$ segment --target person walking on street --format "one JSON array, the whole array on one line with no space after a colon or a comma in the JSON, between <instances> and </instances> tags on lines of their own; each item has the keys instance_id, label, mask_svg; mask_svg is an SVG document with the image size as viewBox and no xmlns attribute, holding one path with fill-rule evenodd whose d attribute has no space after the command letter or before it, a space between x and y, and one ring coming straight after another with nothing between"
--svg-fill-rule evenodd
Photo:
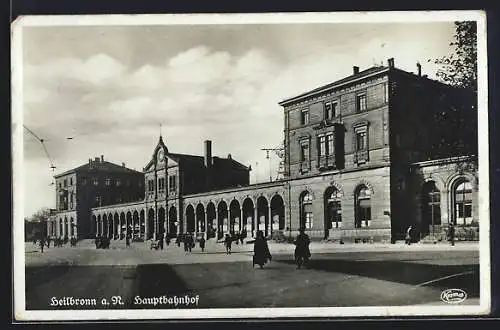
<instances>
[{"instance_id":1,"label":"person walking on street","mask_svg":"<svg viewBox=\"0 0 500 330\"><path fill-rule=\"evenodd\" d=\"M304 264L306 267L311 255L309 247L310 241L309 235L305 234L305 229L301 227L299 230L299 234L294 242L296 246L294 255L297 266L299 270Z\"/></svg>"},{"instance_id":2,"label":"person walking on street","mask_svg":"<svg viewBox=\"0 0 500 330\"><path fill-rule=\"evenodd\" d=\"M225 244L226 250L226 254L231 254L232 238L229 234L226 234L224 242Z\"/></svg>"},{"instance_id":3,"label":"person walking on street","mask_svg":"<svg viewBox=\"0 0 500 330\"><path fill-rule=\"evenodd\" d=\"M267 262L272 260L272 256L271 256L267 242L262 231L260 229L257 233L257 236L254 242L253 268L256 264L262 269L263 267Z\"/></svg>"},{"instance_id":4,"label":"person walking on street","mask_svg":"<svg viewBox=\"0 0 500 330\"><path fill-rule=\"evenodd\" d=\"M411 240L412 226L409 226L406 232L405 242L407 245L411 245Z\"/></svg>"},{"instance_id":5,"label":"person walking on street","mask_svg":"<svg viewBox=\"0 0 500 330\"><path fill-rule=\"evenodd\" d=\"M450 223L449 230L449 235L448 233L449 239L451 246L454 246L455 244L454 239L455 241L455 227L453 223Z\"/></svg>"},{"instance_id":6,"label":"person walking on street","mask_svg":"<svg viewBox=\"0 0 500 330\"><path fill-rule=\"evenodd\" d=\"M194 238L191 232L189 235L188 233L187 240L188 248L188 252L192 252L192 248L194 247Z\"/></svg>"},{"instance_id":7,"label":"person walking on street","mask_svg":"<svg viewBox=\"0 0 500 330\"><path fill-rule=\"evenodd\" d=\"M40 247L42 254L44 251L45 241L45 237L42 235L40 239Z\"/></svg>"},{"instance_id":8,"label":"person walking on street","mask_svg":"<svg viewBox=\"0 0 500 330\"><path fill-rule=\"evenodd\" d=\"M203 252L204 252L205 244L205 240L203 236L199 239L199 244L202 251Z\"/></svg>"}]
</instances>

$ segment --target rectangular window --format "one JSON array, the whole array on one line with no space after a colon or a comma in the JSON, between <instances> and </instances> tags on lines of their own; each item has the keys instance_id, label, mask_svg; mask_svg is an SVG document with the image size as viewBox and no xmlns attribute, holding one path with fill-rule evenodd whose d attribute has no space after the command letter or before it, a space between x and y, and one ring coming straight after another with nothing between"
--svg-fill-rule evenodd
<instances>
[{"instance_id":1,"label":"rectangular window","mask_svg":"<svg viewBox=\"0 0 500 330\"><path fill-rule=\"evenodd\" d=\"M84 185L88 184L87 183L87 180L84 176L81 180L81 184Z\"/></svg>"},{"instance_id":2,"label":"rectangular window","mask_svg":"<svg viewBox=\"0 0 500 330\"><path fill-rule=\"evenodd\" d=\"M303 161L308 161L309 159L309 144L305 143L304 143L300 145L302 146L301 147L300 160Z\"/></svg>"},{"instance_id":3,"label":"rectangular window","mask_svg":"<svg viewBox=\"0 0 500 330\"><path fill-rule=\"evenodd\" d=\"M64 179L64 187L67 187L67 179Z\"/></svg>"},{"instance_id":4,"label":"rectangular window","mask_svg":"<svg viewBox=\"0 0 500 330\"><path fill-rule=\"evenodd\" d=\"M116 184L117 188L119 186L121 186L121 180L120 179L116 179Z\"/></svg>"},{"instance_id":5,"label":"rectangular window","mask_svg":"<svg viewBox=\"0 0 500 330\"><path fill-rule=\"evenodd\" d=\"M148 191L150 192L154 192L154 180L148 180Z\"/></svg>"},{"instance_id":6,"label":"rectangular window","mask_svg":"<svg viewBox=\"0 0 500 330\"><path fill-rule=\"evenodd\" d=\"M70 186L74 185L73 184L73 178L70 178Z\"/></svg>"},{"instance_id":7,"label":"rectangular window","mask_svg":"<svg viewBox=\"0 0 500 330\"><path fill-rule=\"evenodd\" d=\"M368 149L367 148L367 135L366 131L362 131L364 132L357 132L356 135L356 151L360 151Z\"/></svg>"},{"instance_id":8,"label":"rectangular window","mask_svg":"<svg viewBox=\"0 0 500 330\"><path fill-rule=\"evenodd\" d=\"M326 137L324 135L319 137L320 155L321 156L325 156L327 154L326 147Z\"/></svg>"},{"instance_id":9,"label":"rectangular window","mask_svg":"<svg viewBox=\"0 0 500 330\"><path fill-rule=\"evenodd\" d=\"M388 91L388 85L389 84L385 83L383 85L383 102L386 103L388 102L388 96L389 98Z\"/></svg>"},{"instance_id":10,"label":"rectangular window","mask_svg":"<svg viewBox=\"0 0 500 330\"><path fill-rule=\"evenodd\" d=\"M98 178L93 178L93 184L97 186L99 183L99 182Z\"/></svg>"},{"instance_id":11,"label":"rectangular window","mask_svg":"<svg viewBox=\"0 0 500 330\"><path fill-rule=\"evenodd\" d=\"M102 205L102 197L98 195L96 195L95 198L96 206L98 207Z\"/></svg>"},{"instance_id":12,"label":"rectangular window","mask_svg":"<svg viewBox=\"0 0 500 330\"><path fill-rule=\"evenodd\" d=\"M327 134L327 146L326 151L328 155L333 155L334 153L334 141L333 134L329 134L328 136Z\"/></svg>"},{"instance_id":13,"label":"rectangular window","mask_svg":"<svg viewBox=\"0 0 500 330\"><path fill-rule=\"evenodd\" d=\"M305 228L308 229L312 229L313 227L313 213L311 212L306 212L305 215Z\"/></svg>"},{"instance_id":14,"label":"rectangular window","mask_svg":"<svg viewBox=\"0 0 500 330\"><path fill-rule=\"evenodd\" d=\"M111 179L110 178L106 178L105 180L105 184L106 186L110 186L111 184Z\"/></svg>"},{"instance_id":15,"label":"rectangular window","mask_svg":"<svg viewBox=\"0 0 500 330\"><path fill-rule=\"evenodd\" d=\"M337 110L338 102L336 101L330 101L325 103L325 119L332 119L338 116Z\"/></svg>"},{"instance_id":16,"label":"rectangular window","mask_svg":"<svg viewBox=\"0 0 500 330\"><path fill-rule=\"evenodd\" d=\"M303 125L307 125L309 122L309 111L307 109L303 109L302 111L301 109L301 124Z\"/></svg>"},{"instance_id":17,"label":"rectangular window","mask_svg":"<svg viewBox=\"0 0 500 330\"><path fill-rule=\"evenodd\" d=\"M356 107L358 112L364 111L367 109L366 98L366 94L360 94L356 96Z\"/></svg>"},{"instance_id":18,"label":"rectangular window","mask_svg":"<svg viewBox=\"0 0 500 330\"><path fill-rule=\"evenodd\" d=\"M165 178L161 177L163 178L159 178L158 181L158 186L159 191L164 191L165 189Z\"/></svg>"},{"instance_id":19,"label":"rectangular window","mask_svg":"<svg viewBox=\"0 0 500 330\"><path fill-rule=\"evenodd\" d=\"M62 183L60 181L59 183L59 189L63 188L62 187Z\"/></svg>"},{"instance_id":20,"label":"rectangular window","mask_svg":"<svg viewBox=\"0 0 500 330\"><path fill-rule=\"evenodd\" d=\"M176 177L174 176L170 176L169 179L169 190L172 191L176 191Z\"/></svg>"}]
</instances>

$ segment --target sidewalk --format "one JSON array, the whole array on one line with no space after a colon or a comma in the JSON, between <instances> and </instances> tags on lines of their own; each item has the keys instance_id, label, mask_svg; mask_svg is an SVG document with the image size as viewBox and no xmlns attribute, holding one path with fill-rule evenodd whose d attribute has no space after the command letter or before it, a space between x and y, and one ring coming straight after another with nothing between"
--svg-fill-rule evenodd
<instances>
[{"instance_id":1,"label":"sidewalk","mask_svg":"<svg viewBox=\"0 0 500 330\"><path fill-rule=\"evenodd\" d=\"M413 251L479 251L479 242L457 242L454 246L444 243L433 244L415 243L407 245L402 242L393 244L385 243L356 243L343 244L327 242L311 242L310 247L311 252L326 252L330 253L339 252L368 252ZM295 247L293 244L283 243L278 243L270 241L268 244L271 252L293 252Z\"/></svg>"}]
</instances>

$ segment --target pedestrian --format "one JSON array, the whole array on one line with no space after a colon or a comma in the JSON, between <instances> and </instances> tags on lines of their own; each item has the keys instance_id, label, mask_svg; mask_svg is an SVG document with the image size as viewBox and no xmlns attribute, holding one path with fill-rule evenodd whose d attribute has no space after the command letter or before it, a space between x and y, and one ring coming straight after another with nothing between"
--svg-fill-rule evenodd
<instances>
[{"instance_id":1,"label":"pedestrian","mask_svg":"<svg viewBox=\"0 0 500 330\"><path fill-rule=\"evenodd\" d=\"M192 252L192 248L196 247L195 246L195 243L193 234L191 232L188 237L189 237L188 242L189 246L188 247L189 252Z\"/></svg>"},{"instance_id":2,"label":"pedestrian","mask_svg":"<svg viewBox=\"0 0 500 330\"><path fill-rule=\"evenodd\" d=\"M406 232L405 242L407 245L411 245L411 241L412 237L411 238L412 230L412 226L409 226Z\"/></svg>"},{"instance_id":3,"label":"pedestrian","mask_svg":"<svg viewBox=\"0 0 500 330\"><path fill-rule=\"evenodd\" d=\"M271 261L272 259L267 242L267 241L264 237L263 233L260 229L257 233L257 236L254 242L253 268L255 264L259 265L261 269L262 269L265 264L266 264L268 260Z\"/></svg>"},{"instance_id":4,"label":"pedestrian","mask_svg":"<svg viewBox=\"0 0 500 330\"><path fill-rule=\"evenodd\" d=\"M167 234L165 240L166 245L169 246L169 245L171 241L171 237Z\"/></svg>"},{"instance_id":5,"label":"pedestrian","mask_svg":"<svg viewBox=\"0 0 500 330\"><path fill-rule=\"evenodd\" d=\"M43 235L40 239L40 248L42 253L44 252L45 240L44 236Z\"/></svg>"},{"instance_id":6,"label":"pedestrian","mask_svg":"<svg viewBox=\"0 0 500 330\"><path fill-rule=\"evenodd\" d=\"M450 223L449 229L449 233L448 235L451 246L454 246L455 244L454 240L455 236L455 227L453 223Z\"/></svg>"},{"instance_id":7,"label":"pedestrian","mask_svg":"<svg viewBox=\"0 0 500 330\"><path fill-rule=\"evenodd\" d=\"M50 245L51 239L49 235L47 238L47 248L50 248Z\"/></svg>"},{"instance_id":8,"label":"pedestrian","mask_svg":"<svg viewBox=\"0 0 500 330\"><path fill-rule=\"evenodd\" d=\"M231 254L232 239L230 235L226 233L224 242L225 244L226 250L226 254Z\"/></svg>"},{"instance_id":9,"label":"pedestrian","mask_svg":"<svg viewBox=\"0 0 500 330\"><path fill-rule=\"evenodd\" d=\"M176 238L175 244L176 243L178 247L180 247L181 241L181 234L178 234Z\"/></svg>"},{"instance_id":10,"label":"pedestrian","mask_svg":"<svg viewBox=\"0 0 500 330\"><path fill-rule=\"evenodd\" d=\"M246 232L244 229L240 234L239 238L240 240L241 245L243 245L244 241L244 239L246 236Z\"/></svg>"},{"instance_id":11,"label":"pedestrian","mask_svg":"<svg viewBox=\"0 0 500 330\"><path fill-rule=\"evenodd\" d=\"M126 246L129 247L130 245L130 240L129 235L126 235Z\"/></svg>"},{"instance_id":12,"label":"pedestrian","mask_svg":"<svg viewBox=\"0 0 500 330\"><path fill-rule=\"evenodd\" d=\"M188 245L189 243L187 237L184 236L183 239L184 251L187 252L188 252L188 248L189 250Z\"/></svg>"},{"instance_id":13,"label":"pedestrian","mask_svg":"<svg viewBox=\"0 0 500 330\"><path fill-rule=\"evenodd\" d=\"M158 242L159 247L162 251L164 246L163 235L160 235Z\"/></svg>"},{"instance_id":14,"label":"pedestrian","mask_svg":"<svg viewBox=\"0 0 500 330\"><path fill-rule=\"evenodd\" d=\"M299 230L299 234L295 241L296 248L295 249L294 255L298 270L303 265L307 266L309 260L311 256L309 247L310 241L309 235L305 234L305 229L301 227Z\"/></svg>"},{"instance_id":15,"label":"pedestrian","mask_svg":"<svg viewBox=\"0 0 500 330\"><path fill-rule=\"evenodd\" d=\"M199 239L199 244L202 251L203 252L204 252L205 244L205 240L203 236Z\"/></svg>"}]
</instances>

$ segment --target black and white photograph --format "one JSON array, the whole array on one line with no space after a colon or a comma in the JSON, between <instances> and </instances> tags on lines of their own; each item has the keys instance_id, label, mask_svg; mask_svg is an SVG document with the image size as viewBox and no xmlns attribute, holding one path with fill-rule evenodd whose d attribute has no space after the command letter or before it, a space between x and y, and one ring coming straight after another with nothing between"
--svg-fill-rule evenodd
<instances>
[{"instance_id":1,"label":"black and white photograph","mask_svg":"<svg viewBox=\"0 0 500 330\"><path fill-rule=\"evenodd\" d=\"M12 112L14 299L16 321L51 321L160 319L258 319L262 318L487 315L491 307L490 265L486 16L482 11L319 13L22 16L12 23Z\"/></svg>"}]
</instances>

